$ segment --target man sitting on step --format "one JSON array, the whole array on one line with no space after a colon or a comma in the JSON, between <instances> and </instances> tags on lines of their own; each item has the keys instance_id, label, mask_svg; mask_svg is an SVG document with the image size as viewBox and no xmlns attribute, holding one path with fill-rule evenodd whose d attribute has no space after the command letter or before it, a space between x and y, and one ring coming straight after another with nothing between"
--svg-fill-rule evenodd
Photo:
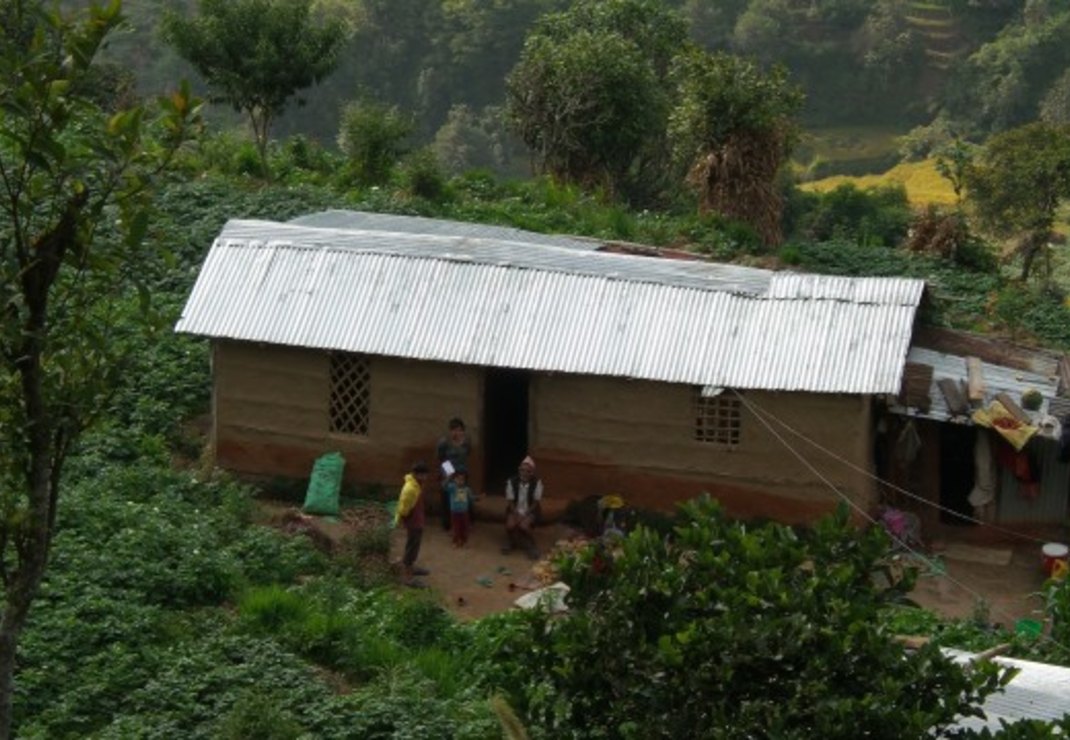
<instances>
[{"instance_id":1,"label":"man sitting on step","mask_svg":"<svg viewBox=\"0 0 1070 740\"><path fill-rule=\"evenodd\" d=\"M540 518L540 504L543 493L542 481L535 476L535 461L528 455L520 464L517 476L510 478L506 484L506 514L505 523L508 545L502 548L502 553L509 553L516 549L523 549L531 559L539 559L539 554L535 542L533 531Z\"/></svg>"}]
</instances>

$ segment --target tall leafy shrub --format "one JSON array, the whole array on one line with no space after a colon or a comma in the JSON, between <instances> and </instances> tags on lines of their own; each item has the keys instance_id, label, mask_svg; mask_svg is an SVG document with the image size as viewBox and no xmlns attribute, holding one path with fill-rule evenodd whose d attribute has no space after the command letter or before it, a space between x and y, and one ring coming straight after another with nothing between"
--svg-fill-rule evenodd
<instances>
[{"instance_id":1,"label":"tall leafy shrub","mask_svg":"<svg viewBox=\"0 0 1070 740\"><path fill-rule=\"evenodd\" d=\"M844 511L804 536L777 523L751 527L727 521L713 501L703 498L682 507L680 522L668 539L642 527L629 535L617 549L591 548L562 564L564 580L571 588L567 615L536 613L528 619L528 632L500 650L501 661L523 661L524 671L497 668L499 677L512 677L508 690L530 726L547 728L553 737L590 738L832 738L883 737L924 737L947 728L959 714L973 714L982 697L998 688L1003 680L995 666L984 665L965 670L931 647L909 654L877 625L881 607L910 588L909 579L884 589L875 586L874 574L887 548L883 534L855 530Z\"/></svg>"}]
</instances>

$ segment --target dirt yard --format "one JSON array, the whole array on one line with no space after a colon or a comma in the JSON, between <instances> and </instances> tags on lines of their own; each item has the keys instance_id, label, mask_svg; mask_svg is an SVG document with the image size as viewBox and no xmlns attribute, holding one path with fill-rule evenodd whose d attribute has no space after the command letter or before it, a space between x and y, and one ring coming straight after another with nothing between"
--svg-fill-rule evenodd
<instances>
[{"instance_id":1,"label":"dirt yard","mask_svg":"<svg viewBox=\"0 0 1070 740\"><path fill-rule=\"evenodd\" d=\"M939 539L933 543L932 554L938 567L919 578L912 598L922 606L946 617L961 618L974 615L976 610L987 610L990 622L1012 629L1018 620L1024 618L1039 619L1042 602L1037 594L1046 578L1041 565L1041 544L1024 541L987 543L968 537Z\"/></svg>"},{"instance_id":2,"label":"dirt yard","mask_svg":"<svg viewBox=\"0 0 1070 740\"><path fill-rule=\"evenodd\" d=\"M421 578L442 601L443 605L463 620L473 619L514 608L514 601L525 594L552 581L548 561L532 561L524 552L518 550L506 555L500 552L505 542L503 523L495 521L480 521L473 525L468 545L464 548L453 548L451 534L443 530L438 522L429 520L422 542L420 557L417 564L430 570L430 575ZM573 530L562 524L552 524L537 530L536 537L540 553L548 554L556 542L577 536ZM405 538L405 531L398 529L392 533L391 562L400 560Z\"/></svg>"},{"instance_id":3,"label":"dirt yard","mask_svg":"<svg viewBox=\"0 0 1070 740\"><path fill-rule=\"evenodd\" d=\"M949 618L969 617L986 610L991 621L1011 629L1020 618L1037 618L1042 604L1036 594L1046 578L1041 568L1040 544L1032 542L982 542L970 532L941 532L931 543L932 566L920 578L911 597L922 606ZM466 548L454 548L450 534L442 529L436 518L429 515L418 564L431 572L421 579L434 597L461 620L477 619L485 615L515 608L516 599L554 580L548 560L532 561L522 552L500 553L505 540L502 522L494 520L476 521ZM291 531L312 528L322 544L337 541L361 526L383 526L388 520L384 509L373 523L363 514L351 516L344 513L338 521L302 515L296 507L267 502L263 503L273 523ZM537 530L538 548L543 555L549 554L556 544L573 541L581 535L566 524L554 523ZM403 529L391 531L390 563L399 562L405 538Z\"/></svg>"}]
</instances>

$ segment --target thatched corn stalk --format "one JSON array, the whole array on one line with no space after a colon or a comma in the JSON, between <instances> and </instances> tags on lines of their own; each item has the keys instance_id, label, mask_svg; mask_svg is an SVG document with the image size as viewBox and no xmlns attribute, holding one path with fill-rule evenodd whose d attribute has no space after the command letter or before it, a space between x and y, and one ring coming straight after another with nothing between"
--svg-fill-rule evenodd
<instances>
[{"instance_id":1,"label":"thatched corn stalk","mask_svg":"<svg viewBox=\"0 0 1070 740\"><path fill-rule=\"evenodd\" d=\"M778 131L767 132L739 131L729 136L723 145L702 155L691 168L687 182L697 189L699 194L699 207L702 212L717 212L730 219L744 222L752 226L763 243L768 246L778 246L782 240L780 224L783 203L777 183L777 175L786 160L788 150L784 143L784 134Z\"/></svg>"}]
</instances>

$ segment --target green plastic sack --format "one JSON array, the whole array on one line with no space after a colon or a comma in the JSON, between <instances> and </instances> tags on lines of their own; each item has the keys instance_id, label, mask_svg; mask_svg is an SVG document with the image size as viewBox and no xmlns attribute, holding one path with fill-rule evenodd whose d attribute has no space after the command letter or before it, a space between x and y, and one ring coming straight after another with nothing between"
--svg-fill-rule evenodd
<instances>
[{"instance_id":1,"label":"green plastic sack","mask_svg":"<svg viewBox=\"0 0 1070 740\"><path fill-rule=\"evenodd\" d=\"M339 511L339 496L345 464L344 457L338 452L332 452L322 456L315 461L304 503L303 509L306 513L327 516L337 516Z\"/></svg>"}]
</instances>

